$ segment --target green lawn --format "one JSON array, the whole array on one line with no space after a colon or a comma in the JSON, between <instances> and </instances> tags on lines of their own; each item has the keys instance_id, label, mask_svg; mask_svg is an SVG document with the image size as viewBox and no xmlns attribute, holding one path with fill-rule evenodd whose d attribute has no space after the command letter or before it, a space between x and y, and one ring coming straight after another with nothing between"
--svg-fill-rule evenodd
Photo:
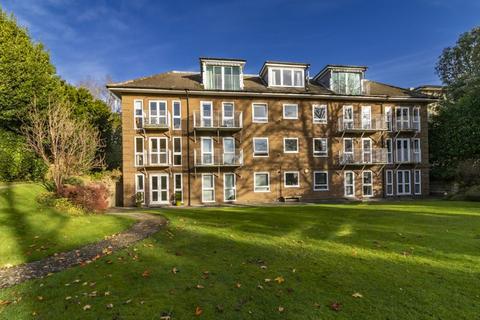
<instances>
[{"instance_id":1,"label":"green lawn","mask_svg":"<svg viewBox=\"0 0 480 320\"><path fill-rule=\"evenodd\" d=\"M0 189L0 268L9 265L15 265L25 262L36 260L55 253L76 248L82 245L100 240L105 236L113 234L127 228L134 221L127 219L123 219L111 216L97 215L71 216L57 212L53 209L45 208L37 204L36 199L37 195L44 191L43 187L37 184L1 184Z\"/></svg>"},{"instance_id":2,"label":"green lawn","mask_svg":"<svg viewBox=\"0 0 480 320\"><path fill-rule=\"evenodd\" d=\"M172 221L167 229L133 247L83 267L79 267L39 280L29 282L0 292L0 299L12 302L0 309L0 319L28 319L34 313L38 319L160 319L162 313L171 313L174 319L461 319L478 319L480 307L480 203L424 201L359 204L234 208L164 209L148 211L161 213ZM330 309L333 302L341 306L338 312Z\"/></svg>"}]
</instances>

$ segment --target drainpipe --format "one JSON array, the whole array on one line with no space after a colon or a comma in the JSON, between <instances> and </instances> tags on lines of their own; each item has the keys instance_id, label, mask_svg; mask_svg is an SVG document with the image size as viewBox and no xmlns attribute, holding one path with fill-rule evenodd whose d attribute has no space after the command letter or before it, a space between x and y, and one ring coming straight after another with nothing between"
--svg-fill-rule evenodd
<instances>
[{"instance_id":1,"label":"drainpipe","mask_svg":"<svg viewBox=\"0 0 480 320\"><path fill-rule=\"evenodd\" d=\"M189 100L189 96L188 89L185 89L186 98L187 112L186 126L187 128L187 169L188 177L187 175L188 193L188 206L191 206L191 176L190 155L190 119Z\"/></svg>"}]
</instances>

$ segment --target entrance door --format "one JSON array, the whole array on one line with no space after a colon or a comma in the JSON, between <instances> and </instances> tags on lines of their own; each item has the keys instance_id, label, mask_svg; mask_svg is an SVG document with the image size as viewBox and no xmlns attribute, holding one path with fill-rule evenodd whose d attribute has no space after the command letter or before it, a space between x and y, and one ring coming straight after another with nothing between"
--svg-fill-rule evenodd
<instances>
[{"instance_id":1,"label":"entrance door","mask_svg":"<svg viewBox=\"0 0 480 320\"><path fill-rule=\"evenodd\" d=\"M168 174L151 174L150 177L150 204L164 204L169 202L168 195Z\"/></svg>"}]
</instances>

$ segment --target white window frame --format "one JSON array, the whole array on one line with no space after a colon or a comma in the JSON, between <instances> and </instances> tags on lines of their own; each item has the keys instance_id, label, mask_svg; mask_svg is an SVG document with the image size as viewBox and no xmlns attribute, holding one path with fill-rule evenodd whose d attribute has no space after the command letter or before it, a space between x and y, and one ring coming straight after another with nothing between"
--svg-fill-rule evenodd
<instances>
[{"instance_id":1,"label":"white window frame","mask_svg":"<svg viewBox=\"0 0 480 320\"><path fill-rule=\"evenodd\" d=\"M373 197L374 195L374 176L372 171L370 170L364 170L366 171L362 171L362 193L363 197ZM371 179L371 183L366 184L364 180L365 178L365 174L370 174ZM371 187L371 194L365 194L365 187Z\"/></svg>"},{"instance_id":2,"label":"white window frame","mask_svg":"<svg viewBox=\"0 0 480 320\"><path fill-rule=\"evenodd\" d=\"M146 203L145 190L145 174L141 173L137 173L136 175L135 173L135 203L136 201L136 197L137 193L143 193L143 201L140 203L144 204ZM143 188L141 189L139 188L138 183L138 177L141 176L143 180Z\"/></svg>"},{"instance_id":3,"label":"white window frame","mask_svg":"<svg viewBox=\"0 0 480 320\"><path fill-rule=\"evenodd\" d=\"M176 192L180 191L182 196L181 197L181 202L183 203L184 200L183 195L183 174L181 173L174 173L173 177L174 191L174 198L176 201ZM176 179L177 176L180 176L180 181L181 185L180 188L178 187Z\"/></svg>"},{"instance_id":4,"label":"white window frame","mask_svg":"<svg viewBox=\"0 0 480 320\"><path fill-rule=\"evenodd\" d=\"M144 124L144 115L143 104L143 100L137 99L135 99L134 102L134 128L137 129L142 129ZM137 126L137 119L138 117L141 121L142 126L140 127ZM141 112L140 116L139 114L138 116L137 112L139 109ZM139 103L139 105L136 104Z\"/></svg>"},{"instance_id":5,"label":"white window frame","mask_svg":"<svg viewBox=\"0 0 480 320\"><path fill-rule=\"evenodd\" d=\"M395 123L396 129L398 132L399 128L401 130L409 129L410 125L410 107L406 106L397 106L395 109ZM406 119L404 119L403 112L403 110L407 110L407 114ZM400 110L400 118L398 118L398 114L397 110Z\"/></svg>"},{"instance_id":6,"label":"white window frame","mask_svg":"<svg viewBox=\"0 0 480 320\"><path fill-rule=\"evenodd\" d=\"M221 72L221 88L214 88L216 87L208 88L206 89L210 90L225 90L236 91L239 89L230 88L225 88L226 79L225 68L231 68L232 70L231 77L232 75L232 86L234 81L233 72L233 68L239 67L239 88L241 91L243 88L243 84L242 77L243 71L241 66L237 65L217 65L205 64L205 68L206 70L207 66L212 66L212 74L214 77L215 73L215 68L220 68ZM213 79L211 79L211 83L213 84ZM206 79L206 83L210 82L205 78Z\"/></svg>"},{"instance_id":7,"label":"white window frame","mask_svg":"<svg viewBox=\"0 0 480 320\"><path fill-rule=\"evenodd\" d=\"M285 103L284 105L283 103L283 119L290 120L297 120L299 118L298 115L298 104L289 103ZM286 116L285 112L286 108L287 107L295 107L296 112L296 116L294 117L290 117Z\"/></svg>"},{"instance_id":8,"label":"white window frame","mask_svg":"<svg viewBox=\"0 0 480 320\"><path fill-rule=\"evenodd\" d=\"M412 127L419 132L421 131L421 112L420 107L414 107L412 110Z\"/></svg>"},{"instance_id":9,"label":"white window frame","mask_svg":"<svg viewBox=\"0 0 480 320\"><path fill-rule=\"evenodd\" d=\"M313 138L312 141L313 142L312 147L313 153L313 157L328 157L328 138ZM326 148L325 152L323 152L315 150L315 141L318 140L325 141L325 144Z\"/></svg>"},{"instance_id":10,"label":"white window frame","mask_svg":"<svg viewBox=\"0 0 480 320\"><path fill-rule=\"evenodd\" d=\"M268 104L266 103L252 103L252 123L268 123ZM258 106L264 106L266 111L266 117L264 118L259 118L255 119L255 107L257 107Z\"/></svg>"},{"instance_id":11,"label":"white window frame","mask_svg":"<svg viewBox=\"0 0 480 320\"><path fill-rule=\"evenodd\" d=\"M301 68L276 67L269 67L268 75L269 81L269 86L274 87L304 87L305 85L305 70ZM291 85L285 85L284 76L284 71L290 71L291 73ZM295 85L295 72L299 70L302 74L301 80L302 78L302 80L300 85ZM280 70L280 84L275 83L274 80L273 74L273 70Z\"/></svg>"},{"instance_id":12,"label":"white window frame","mask_svg":"<svg viewBox=\"0 0 480 320\"><path fill-rule=\"evenodd\" d=\"M180 136L175 136L173 137L172 138L172 165L175 166L182 166L183 161L182 156L182 137ZM176 146L175 142L176 140L180 142L180 151L178 152L175 151L175 146ZM175 164L175 157L176 155L180 155L180 164Z\"/></svg>"},{"instance_id":13,"label":"white window frame","mask_svg":"<svg viewBox=\"0 0 480 320\"><path fill-rule=\"evenodd\" d=\"M235 173L229 172L227 172L223 174L223 198L224 202L232 202L237 200L236 183L236 177ZM233 187L228 189L230 189L233 190L234 194L234 199L232 200L227 200L226 197L226 184L225 186L226 176L228 175L232 175L233 177Z\"/></svg>"},{"instance_id":14,"label":"white window frame","mask_svg":"<svg viewBox=\"0 0 480 320\"><path fill-rule=\"evenodd\" d=\"M413 186L413 191L415 195L421 195L422 193L422 186L421 181L422 179L421 174L422 176L422 171L419 169L415 169L413 172L414 181ZM418 191L417 193L416 188L418 185ZM418 174L418 180L417 177L417 172Z\"/></svg>"},{"instance_id":15,"label":"white window frame","mask_svg":"<svg viewBox=\"0 0 480 320\"><path fill-rule=\"evenodd\" d=\"M393 162L393 142L392 138L388 138L384 141L386 141L386 146L385 144L387 151L387 162L388 164L392 164ZM389 147L390 145L390 149Z\"/></svg>"},{"instance_id":16,"label":"white window frame","mask_svg":"<svg viewBox=\"0 0 480 320\"><path fill-rule=\"evenodd\" d=\"M214 126L213 107L213 102L211 101L200 101L200 121L201 127L209 128L213 128ZM204 106L209 106L210 108L210 116L205 116L204 113ZM210 121L210 125L209 126L205 125L205 120L209 120Z\"/></svg>"},{"instance_id":17,"label":"white window frame","mask_svg":"<svg viewBox=\"0 0 480 320\"><path fill-rule=\"evenodd\" d=\"M362 147L362 163L372 163L373 161L373 143L371 138L362 138L361 141ZM369 150L366 150L364 142L365 143L366 141L370 142L369 143ZM368 156L368 157L367 161L365 161L367 154Z\"/></svg>"},{"instance_id":18,"label":"white window frame","mask_svg":"<svg viewBox=\"0 0 480 320\"><path fill-rule=\"evenodd\" d=\"M410 142L411 144L410 139L406 138L399 138L395 139L395 161L398 163L406 163L410 162L411 153ZM406 140L407 152L407 159L405 159L405 152L404 150L405 142ZM399 140L401 143L401 148L398 148L398 144ZM400 150L402 151L400 153L399 149ZM401 157L398 156L401 155Z\"/></svg>"},{"instance_id":19,"label":"white window frame","mask_svg":"<svg viewBox=\"0 0 480 320\"><path fill-rule=\"evenodd\" d=\"M299 151L299 143L298 138L294 137L284 137L283 140L283 149L284 153L298 153ZM296 151L288 151L285 149L286 143L285 145L286 140L296 140L296 147L297 145Z\"/></svg>"},{"instance_id":20,"label":"white window frame","mask_svg":"<svg viewBox=\"0 0 480 320\"><path fill-rule=\"evenodd\" d=\"M145 139L141 136L135 136L134 139L134 161L135 167L145 166L146 165L145 146ZM137 139L141 139L142 141L142 152L137 152ZM141 155L142 156L143 162L142 164L139 164L136 157Z\"/></svg>"},{"instance_id":21,"label":"white window frame","mask_svg":"<svg viewBox=\"0 0 480 320\"><path fill-rule=\"evenodd\" d=\"M269 157L269 138L267 137L254 137L252 141L253 145L252 147L253 151L253 157ZM266 140L267 144L267 154L265 155L257 155L256 153L257 151L255 149L255 141L257 140Z\"/></svg>"},{"instance_id":22,"label":"white window frame","mask_svg":"<svg viewBox=\"0 0 480 320\"><path fill-rule=\"evenodd\" d=\"M373 129L372 128L372 113L371 106L369 105L363 105L361 108L361 123L362 129L367 130Z\"/></svg>"},{"instance_id":23,"label":"white window frame","mask_svg":"<svg viewBox=\"0 0 480 320\"><path fill-rule=\"evenodd\" d=\"M169 163L168 152L169 154L168 145L168 138L162 137L149 137L149 164L152 165L168 165ZM158 151L156 152L152 152L152 142L153 140L157 140L158 146ZM163 141L161 140L165 141L165 147L166 147L164 152L161 151L160 146L160 141ZM152 159L152 155L156 154L158 158L158 162L153 164ZM160 161L161 157L162 154L166 154L165 155L166 162L164 163Z\"/></svg>"},{"instance_id":24,"label":"white window frame","mask_svg":"<svg viewBox=\"0 0 480 320\"><path fill-rule=\"evenodd\" d=\"M397 191L397 195L410 195L411 193L411 171L409 170L397 170L396 173L396 179ZM400 183L399 175L401 172L402 178L402 183ZM408 173L408 185L405 178L406 177L405 173ZM403 192L400 192L399 189L402 184L403 188ZM406 186L408 186L408 192L406 192Z\"/></svg>"},{"instance_id":25,"label":"white window frame","mask_svg":"<svg viewBox=\"0 0 480 320\"><path fill-rule=\"evenodd\" d=\"M313 191L329 191L329 176L328 171L313 171ZM326 183L325 185L317 183L316 182L316 174L318 173L324 173L326 176ZM326 188L322 188L323 185Z\"/></svg>"},{"instance_id":26,"label":"white window frame","mask_svg":"<svg viewBox=\"0 0 480 320\"><path fill-rule=\"evenodd\" d=\"M354 118L355 118L354 114L353 105L343 105L342 111L343 115L342 114L343 128L346 129L353 129L354 127ZM351 111L351 118L350 120L347 116L346 118L347 113L346 110L347 110L350 109ZM347 125L348 124L350 125Z\"/></svg>"},{"instance_id":27,"label":"white window frame","mask_svg":"<svg viewBox=\"0 0 480 320\"><path fill-rule=\"evenodd\" d=\"M413 159L411 160L415 163L421 163L422 159L421 154L421 139L419 138L412 138L411 141L412 147L411 145L412 155ZM417 144L418 148L416 148L416 143L419 143Z\"/></svg>"},{"instance_id":28,"label":"white window frame","mask_svg":"<svg viewBox=\"0 0 480 320\"><path fill-rule=\"evenodd\" d=\"M168 127L169 123L168 105L166 100L149 100L148 103L149 125L153 125L152 118L156 118L156 120L155 124L160 125L161 123L161 119L165 120L166 127L167 125ZM155 103L156 105L157 116L152 116L151 113L151 103ZM165 106L165 115L160 115L160 106L161 104Z\"/></svg>"},{"instance_id":29,"label":"white window frame","mask_svg":"<svg viewBox=\"0 0 480 320\"><path fill-rule=\"evenodd\" d=\"M181 130L182 125L181 122L182 108L181 101L179 100L176 100L172 101L172 129L175 130ZM175 115L175 105L178 104L179 108L179 115ZM179 124L177 127L175 124L175 119L177 119L179 120Z\"/></svg>"},{"instance_id":30,"label":"white window frame","mask_svg":"<svg viewBox=\"0 0 480 320\"><path fill-rule=\"evenodd\" d=\"M254 172L254 192L260 193L269 192L271 191L270 182L270 173L268 172ZM267 176L267 181L268 183L266 187L266 190L257 190L256 184L257 176L260 174L266 174Z\"/></svg>"},{"instance_id":31,"label":"white window frame","mask_svg":"<svg viewBox=\"0 0 480 320\"><path fill-rule=\"evenodd\" d=\"M222 142L222 159L221 159L223 164L234 164L235 162L235 152L236 148L235 143L235 138L233 137L223 137ZM226 152L226 147L225 149L226 143L226 141L232 141L233 143L233 151ZM231 155L233 160L233 163L225 161L225 156L227 155Z\"/></svg>"},{"instance_id":32,"label":"white window frame","mask_svg":"<svg viewBox=\"0 0 480 320\"><path fill-rule=\"evenodd\" d=\"M212 137L201 137L201 142L200 140L201 146L201 161L202 165L213 165L215 162L215 158L214 160L215 155L214 148L214 141ZM203 142L207 140L209 140L211 144L211 152L204 152L204 144ZM204 155L211 155L211 162L207 163L206 163L204 159Z\"/></svg>"},{"instance_id":33,"label":"white window frame","mask_svg":"<svg viewBox=\"0 0 480 320\"><path fill-rule=\"evenodd\" d=\"M235 106L234 102L222 102L222 119L221 126L224 127L234 127L236 126L235 121ZM226 117L225 114L225 105L231 105L232 107L232 117ZM231 120L232 125L231 126L227 125L226 124L225 120Z\"/></svg>"},{"instance_id":34,"label":"white window frame","mask_svg":"<svg viewBox=\"0 0 480 320\"><path fill-rule=\"evenodd\" d=\"M284 176L283 174L284 182L284 188L299 188L300 186L300 175L299 171L284 171ZM286 178L287 174L296 174L297 176L297 184L295 185L287 185L286 182Z\"/></svg>"},{"instance_id":35,"label":"white window frame","mask_svg":"<svg viewBox=\"0 0 480 320\"><path fill-rule=\"evenodd\" d=\"M344 196L347 197L355 197L355 172L353 171L345 171L344 174ZM348 174L352 174L352 184L347 184L347 180L346 178ZM347 194L347 187L350 186L352 187L352 193L351 195Z\"/></svg>"},{"instance_id":36,"label":"white window frame","mask_svg":"<svg viewBox=\"0 0 480 320\"><path fill-rule=\"evenodd\" d=\"M323 105L316 104L312 105L312 119L313 123L318 124L327 124L328 120L328 110L327 105ZM317 108L326 110L325 111L325 117L324 119L318 118L315 117L315 109Z\"/></svg>"},{"instance_id":37,"label":"white window frame","mask_svg":"<svg viewBox=\"0 0 480 320\"><path fill-rule=\"evenodd\" d=\"M212 173L202 173L202 202L205 203L212 203L216 202L215 187L215 175ZM213 187L205 188L204 181L204 177L206 176L211 176L212 178L212 183ZM204 191L213 191L213 200L205 200L204 193Z\"/></svg>"},{"instance_id":38,"label":"white window frame","mask_svg":"<svg viewBox=\"0 0 480 320\"><path fill-rule=\"evenodd\" d=\"M387 131L391 132L393 129L393 110L392 106L385 106L384 108L384 112L386 127Z\"/></svg>"},{"instance_id":39,"label":"white window frame","mask_svg":"<svg viewBox=\"0 0 480 320\"><path fill-rule=\"evenodd\" d=\"M354 149L355 151L354 143L354 139L352 138L344 138L343 141L343 160L347 159L347 157L349 161L354 160ZM351 141L352 149L351 151L347 152L346 149L346 141ZM348 157L346 156L349 155Z\"/></svg>"},{"instance_id":40,"label":"white window frame","mask_svg":"<svg viewBox=\"0 0 480 320\"><path fill-rule=\"evenodd\" d=\"M386 184L385 192L386 196L393 196L394 194L394 188L393 184L394 174L393 170L386 170L385 173L385 186ZM391 192L388 191L389 189L390 186Z\"/></svg>"}]
</instances>

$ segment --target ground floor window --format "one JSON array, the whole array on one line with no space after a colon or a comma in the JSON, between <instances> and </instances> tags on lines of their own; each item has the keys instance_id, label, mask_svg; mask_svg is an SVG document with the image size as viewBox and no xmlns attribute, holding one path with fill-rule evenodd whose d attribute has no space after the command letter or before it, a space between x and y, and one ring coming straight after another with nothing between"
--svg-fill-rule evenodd
<instances>
[{"instance_id":1,"label":"ground floor window","mask_svg":"<svg viewBox=\"0 0 480 320\"><path fill-rule=\"evenodd\" d=\"M293 172L284 172L284 185L286 188L295 187L299 187L299 172L297 171Z\"/></svg>"},{"instance_id":2,"label":"ground floor window","mask_svg":"<svg viewBox=\"0 0 480 320\"><path fill-rule=\"evenodd\" d=\"M270 187L269 174L268 172L258 172L254 173L254 192L268 192L270 191Z\"/></svg>"},{"instance_id":3,"label":"ground floor window","mask_svg":"<svg viewBox=\"0 0 480 320\"><path fill-rule=\"evenodd\" d=\"M316 191L328 191L328 172L326 171L314 171L313 176L314 181L313 190Z\"/></svg>"},{"instance_id":4,"label":"ground floor window","mask_svg":"<svg viewBox=\"0 0 480 320\"><path fill-rule=\"evenodd\" d=\"M215 192L214 175L212 174L203 174L202 177L202 202L215 202Z\"/></svg>"},{"instance_id":5,"label":"ground floor window","mask_svg":"<svg viewBox=\"0 0 480 320\"><path fill-rule=\"evenodd\" d=\"M410 188L410 170L398 170L397 173L397 195L407 195L411 193Z\"/></svg>"},{"instance_id":6,"label":"ground floor window","mask_svg":"<svg viewBox=\"0 0 480 320\"><path fill-rule=\"evenodd\" d=\"M386 170L385 175L386 193L387 196L392 196L393 194L393 171L391 170Z\"/></svg>"},{"instance_id":7,"label":"ground floor window","mask_svg":"<svg viewBox=\"0 0 480 320\"><path fill-rule=\"evenodd\" d=\"M346 171L344 174L344 193L346 197L353 197L355 194L355 184L354 186L355 178L355 173L352 171Z\"/></svg>"},{"instance_id":8,"label":"ground floor window","mask_svg":"<svg viewBox=\"0 0 480 320\"><path fill-rule=\"evenodd\" d=\"M145 202L145 178L144 174L136 174L135 177L135 202L144 204Z\"/></svg>"},{"instance_id":9,"label":"ground floor window","mask_svg":"<svg viewBox=\"0 0 480 320\"><path fill-rule=\"evenodd\" d=\"M236 199L236 178L234 173L225 173L224 176L224 201L235 201Z\"/></svg>"},{"instance_id":10,"label":"ground floor window","mask_svg":"<svg viewBox=\"0 0 480 320\"><path fill-rule=\"evenodd\" d=\"M365 197L369 197L373 196L373 175L372 171L363 171L362 176L362 182L363 196Z\"/></svg>"},{"instance_id":11,"label":"ground floor window","mask_svg":"<svg viewBox=\"0 0 480 320\"><path fill-rule=\"evenodd\" d=\"M175 173L174 176L174 186L175 202L179 202L177 201L183 202L183 178L181 173Z\"/></svg>"},{"instance_id":12,"label":"ground floor window","mask_svg":"<svg viewBox=\"0 0 480 320\"><path fill-rule=\"evenodd\" d=\"M421 170L414 170L414 194L416 195L420 195L421 193Z\"/></svg>"}]
</instances>

